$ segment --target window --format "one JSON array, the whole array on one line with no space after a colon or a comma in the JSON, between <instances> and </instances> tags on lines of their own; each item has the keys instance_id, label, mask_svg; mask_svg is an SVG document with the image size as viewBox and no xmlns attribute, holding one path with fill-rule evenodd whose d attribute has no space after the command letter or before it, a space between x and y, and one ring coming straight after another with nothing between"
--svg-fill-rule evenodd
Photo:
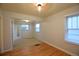
<instances>
[{"instance_id":1,"label":"window","mask_svg":"<svg viewBox=\"0 0 79 59\"><path fill-rule=\"evenodd\" d=\"M66 40L73 43L78 44L79 44L79 15L75 15L77 16L71 16L67 17L67 18L66 22L67 20L66 26L67 24L66 30L67 28L66 33L67 31L66 36Z\"/></svg>"},{"instance_id":2,"label":"window","mask_svg":"<svg viewBox=\"0 0 79 59\"><path fill-rule=\"evenodd\" d=\"M27 24L23 24L25 25L21 25L22 30L24 31L28 31L29 29L29 25Z\"/></svg>"},{"instance_id":3,"label":"window","mask_svg":"<svg viewBox=\"0 0 79 59\"><path fill-rule=\"evenodd\" d=\"M36 24L35 26L35 30L36 32L40 32L40 24Z\"/></svg>"}]
</instances>

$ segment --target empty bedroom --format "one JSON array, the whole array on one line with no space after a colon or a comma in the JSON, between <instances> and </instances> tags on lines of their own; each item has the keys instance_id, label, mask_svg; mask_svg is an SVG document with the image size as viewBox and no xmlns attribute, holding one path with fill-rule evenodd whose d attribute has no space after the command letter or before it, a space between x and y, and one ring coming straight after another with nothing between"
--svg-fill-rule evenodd
<instances>
[{"instance_id":1,"label":"empty bedroom","mask_svg":"<svg viewBox=\"0 0 79 59\"><path fill-rule=\"evenodd\" d=\"M79 3L0 3L0 56L79 56Z\"/></svg>"}]
</instances>

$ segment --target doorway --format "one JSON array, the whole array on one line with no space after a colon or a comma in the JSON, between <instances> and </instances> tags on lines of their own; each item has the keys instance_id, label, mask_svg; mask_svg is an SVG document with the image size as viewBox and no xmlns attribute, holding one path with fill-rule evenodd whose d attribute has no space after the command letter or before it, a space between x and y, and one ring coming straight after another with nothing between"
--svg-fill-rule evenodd
<instances>
[{"instance_id":1,"label":"doorway","mask_svg":"<svg viewBox=\"0 0 79 59\"><path fill-rule=\"evenodd\" d=\"M13 25L13 43L14 49L24 48L24 47L28 48L36 44L40 43L40 41L38 41L38 40L34 38L34 24L30 22L26 22L21 20L14 20Z\"/></svg>"}]
</instances>

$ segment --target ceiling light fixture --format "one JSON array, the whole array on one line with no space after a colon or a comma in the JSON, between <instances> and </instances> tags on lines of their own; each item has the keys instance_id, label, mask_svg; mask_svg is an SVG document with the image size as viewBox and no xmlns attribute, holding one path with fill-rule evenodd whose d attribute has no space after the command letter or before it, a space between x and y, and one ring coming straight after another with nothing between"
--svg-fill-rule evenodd
<instances>
[{"instance_id":1,"label":"ceiling light fixture","mask_svg":"<svg viewBox=\"0 0 79 59\"><path fill-rule=\"evenodd\" d=\"M40 4L38 4L38 11L41 11L42 5Z\"/></svg>"},{"instance_id":2,"label":"ceiling light fixture","mask_svg":"<svg viewBox=\"0 0 79 59\"><path fill-rule=\"evenodd\" d=\"M28 20L23 20L26 22L31 22Z\"/></svg>"},{"instance_id":3,"label":"ceiling light fixture","mask_svg":"<svg viewBox=\"0 0 79 59\"><path fill-rule=\"evenodd\" d=\"M46 5L46 0L33 0L33 1L35 5L38 9L39 13L42 9L42 7Z\"/></svg>"}]
</instances>

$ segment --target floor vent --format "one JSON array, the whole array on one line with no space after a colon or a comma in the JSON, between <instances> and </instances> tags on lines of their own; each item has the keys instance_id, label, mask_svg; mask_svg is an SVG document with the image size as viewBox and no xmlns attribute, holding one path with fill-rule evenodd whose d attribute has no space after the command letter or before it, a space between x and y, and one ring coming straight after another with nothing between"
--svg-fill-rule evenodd
<instances>
[{"instance_id":1,"label":"floor vent","mask_svg":"<svg viewBox=\"0 0 79 59\"><path fill-rule=\"evenodd\" d=\"M41 44L36 44L33 46L39 46Z\"/></svg>"}]
</instances>

